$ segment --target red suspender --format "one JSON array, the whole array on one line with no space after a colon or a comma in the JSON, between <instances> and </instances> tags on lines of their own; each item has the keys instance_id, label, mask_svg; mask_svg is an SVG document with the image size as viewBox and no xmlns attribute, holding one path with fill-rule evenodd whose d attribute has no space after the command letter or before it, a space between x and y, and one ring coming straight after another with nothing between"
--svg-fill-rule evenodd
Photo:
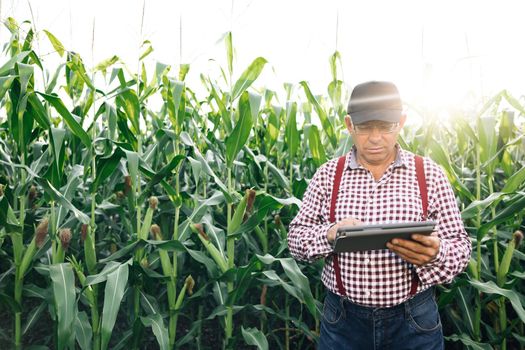
<instances>
[{"instance_id":1,"label":"red suspender","mask_svg":"<svg viewBox=\"0 0 525 350\"><path fill-rule=\"evenodd\" d=\"M426 183L426 179L424 169L424 165L423 158L419 156L415 156L415 160L416 174L417 179L420 193L422 201L423 220L427 220L428 208L428 196ZM416 272L414 267L412 274L413 274L412 278L411 289L410 287L409 297L415 296L417 289L419 283L419 279Z\"/></svg>"},{"instance_id":2,"label":"red suspender","mask_svg":"<svg viewBox=\"0 0 525 350\"><path fill-rule=\"evenodd\" d=\"M335 223L335 210L337 199L339 189L346 158L347 157L343 155L338 159L334 181L334 185L332 190L332 194L330 212L330 217L329 219L331 223ZM333 266L335 274L336 279L337 289L340 295L346 296L347 295L346 291L342 282L340 268L337 254L333 254Z\"/></svg>"},{"instance_id":3,"label":"red suspender","mask_svg":"<svg viewBox=\"0 0 525 350\"><path fill-rule=\"evenodd\" d=\"M427 192L426 179L425 175L424 168L423 158L419 156L415 156L416 175L421 196L422 200L423 218L424 221L427 220L428 211L428 196Z\"/></svg>"},{"instance_id":4,"label":"red suspender","mask_svg":"<svg viewBox=\"0 0 525 350\"><path fill-rule=\"evenodd\" d=\"M423 158L419 156L415 156L416 175L422 200L423 220L427 220L428 208L428 197L424 167ZM332 193L329 219L331 223L335 223L335 208L346 157L347 156L341 156L338 160ZM337 254L333 254L333 265L336 281L337 289L340 295L346 296L347 294L342 281L340 268ZM419 279L414 269L409 296L411 297L416 294L419 281Z\"/></svg>"}]
</instances>

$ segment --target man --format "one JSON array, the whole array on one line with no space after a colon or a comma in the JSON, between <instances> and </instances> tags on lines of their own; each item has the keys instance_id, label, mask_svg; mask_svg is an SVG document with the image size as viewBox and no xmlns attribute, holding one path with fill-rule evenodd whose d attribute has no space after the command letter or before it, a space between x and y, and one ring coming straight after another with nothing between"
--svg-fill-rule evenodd
<instances>
[{"instance_id":1,"label":"man","mask_svg":"<svg viewBox=\"0 0 525 350\"><path fill-rule=\"evenodd\" d=\"M471 243L463 225L451 186L441 168L428 158L423 158L401 149L397 142L398 135L406 120L398 90L393 83L372 81L357 85L352 92L345 121L346 126L354 141L354 148L340 160L334 159L320 167L308 185L299 213L290 224L288 241L291 254L297 259L308 261L325 258L322 280L327 289L323 310L319 349L443 349L443 335L432 286L450 281L465 269L471 255ZM349 225L424 221L428 219L438 222L431 236L413 234L412 240L394 239L386 245L389 249L333 254L333 244L338 227Z\"/></svg>"}]
</instances>

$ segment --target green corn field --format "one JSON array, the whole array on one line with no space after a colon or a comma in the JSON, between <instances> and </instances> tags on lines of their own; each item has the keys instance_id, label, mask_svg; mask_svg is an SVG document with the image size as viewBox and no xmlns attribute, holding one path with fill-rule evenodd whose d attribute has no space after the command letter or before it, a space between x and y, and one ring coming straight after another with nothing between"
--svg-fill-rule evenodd
<instances>
[{"instance_id":1,"label":"green corn field","mask_svg":"<svg viewBox=\"0 0 525 350\"><path fill-rule=\"evenodd\" d=\"M333 75L324 95L315 95L306 81L285 84L280 92L258 86L257 79L268 66L265 57L254 57L248 67L238 67L234 61L234 37L230 31L224 38L225 67L217 67L217 79L201 74L200 86L191 86L185 81L190 65L143 64L152 47L146 42L135 71L115 56L88 68L79 55L66 49L50 31L35 32L30 22L18 23L11 17L5 22L12 36L2 46L0 76L0 348L5 349L316 349L324 292L319 276L324 262L305 264L294 262L287 249L287 226L297 212L309 180L320 165L349 151L353 143L343 124L349 94L341 78L339 52L334 52L327 61ZM437 289L447 349L525 349L525 251L522 243L525 211L525 99L503 91L480 103L476 110L455 112L445 123L423 107L411 106L409 117L418 115L420 123L411 123L402 131L401 146L419 154L429 156L443 167L455 191L474 250L468 269L451 283ZM49 41L59 65L49 65L33 43L37 35Z\"/></svg>"}]
</instances>

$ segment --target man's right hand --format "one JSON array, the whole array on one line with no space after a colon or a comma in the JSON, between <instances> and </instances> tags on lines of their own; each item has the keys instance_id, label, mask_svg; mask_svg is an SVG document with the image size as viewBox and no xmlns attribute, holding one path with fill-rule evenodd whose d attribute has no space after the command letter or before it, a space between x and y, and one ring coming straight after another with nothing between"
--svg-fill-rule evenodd
<instances>
[{"instance_id":1,"label":"man's right hand","mask_svg":"<svg viewBox=\"0 0 525 350\"><path fill-rule=\"evenodd\" d=\"M360 225L361 221L351 217L349 217L340 221L331 227L327 232L327 238L330 243L333 243L336 237L336 234L339 227L348 226L353 226Z\"/></svg>"}]
</instances>

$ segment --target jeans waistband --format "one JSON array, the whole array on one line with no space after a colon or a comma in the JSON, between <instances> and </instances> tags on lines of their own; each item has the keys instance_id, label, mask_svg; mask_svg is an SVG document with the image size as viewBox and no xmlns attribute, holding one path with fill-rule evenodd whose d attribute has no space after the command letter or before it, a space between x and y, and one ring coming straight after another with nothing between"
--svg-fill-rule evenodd
<instances>
[{"instance_id":1,"label":"jeans waistband","mask_svg":"<svg viewBox=\"0 0 525 350\"><path fill-rule=\"evenodd\" d=\"M431 287L417 294L413 297L400 304L390 307L368 307L353 303L346 297L340 296L328 290L327 293L332 294L332 297L340 298L340 304L344 307L345 311L359 315L363 317L379 318L388 317L406 312L407 307L413 308L425 302L429 299L433 298L434 294L434 287Z\"/></svg>"}]
</instances>

